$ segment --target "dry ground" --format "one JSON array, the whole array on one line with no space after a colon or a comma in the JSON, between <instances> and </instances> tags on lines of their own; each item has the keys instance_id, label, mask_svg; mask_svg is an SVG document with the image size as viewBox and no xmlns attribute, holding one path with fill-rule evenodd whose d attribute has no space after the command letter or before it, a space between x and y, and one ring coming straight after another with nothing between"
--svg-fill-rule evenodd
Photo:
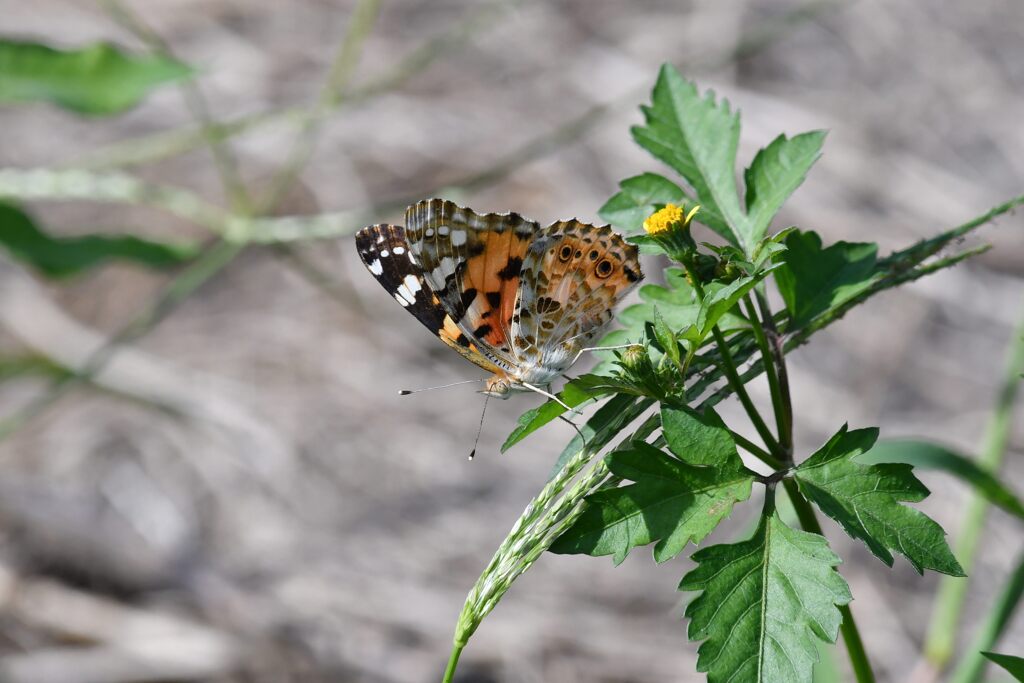
<instances>
[{"instance_id":1,"label":"dry ground","mask_svg":"<svg viewBox=\"0 0 1024 683\"><path fill-rule=\"evenodd\" d=\"M98 379L109 391L78 387L0 445L0 667L17 683L136 680L425 682L438 680L464 594L546 474L570 431L558 424L501 456L496 448L532 397L492 405L476 462L466 462L481 401L468 387L399 399L395 390L475 377L478 372L434 340L362 271L349 238L301 245L298 256L329 274L331 283L312 283L293 257L268 248L250 249L112 363ZM576 215L590 221L621 178L660 166L631 143L628 130L661 62L670 61L743 111L742 161L779 132L829 128L824 157L779 219L838 239L879 241L884 252L956 224L1022 191L1024 183L1024 3L1007 0L836 3L797 21L790 1L503 2L408 83L326 119L289 213L360 208L397 198L444 193L480 210L516 210L542 221ZM1024 301L1024 220L1016 214L982 231L995 249L954 270L882 296L792 355L799 446L805 453L842 424L882 426L883 435L924 435L968 449L976 447L1001 374L1001 359ZM646 683L697 679L675 586L689 561L656 566L642 549L616 569L609 560L546 555L485 622L464 655L461 681ZM183 56L199 67L214 116L224 119L313 100L348 22L352 2L321 0L131 0L132 5ZM5 259L0 264L0 349L26 349L73 363L142 308L168 276L116 265L60 285L43 282ZM828 525L856 599L853 608L883 681L907 681L915 670L937 576L918 577L901 559L891 571ZM42 106L0 110L0 166L74 164L109 144L190 123L180 96L172 87L113 120L84 121ZM385 1L357 72L356 84L372 84L425 41L482 11L474 1ZM68 0L0 1L3 31L69 45L102 38L139 46L95 4ZM50 229L68 235L97 230L201 238L200 230L153 211L77 203L33 207ZM966 627L976 623L1023 544L1020 525L995 511L974 576ZM294 131L285 124L258 128L233 141L245 180L258 187L284 162ZM218 202L223 195L207 150L200 149L138 168L147 179L186 186ZM969 492L940 475L924 474L934 495L921 507L954 532ZM523 146L605 102L615 102L523 165L507 166ZM46 389L42 381L23 380L0 385L0 409L12 412ZM1024 430L1017 421L1006 466L1010 482L1024 479ZM1018 616L1005 642L1023 647L1024 621Z\"/></svg>"}]
</instances>

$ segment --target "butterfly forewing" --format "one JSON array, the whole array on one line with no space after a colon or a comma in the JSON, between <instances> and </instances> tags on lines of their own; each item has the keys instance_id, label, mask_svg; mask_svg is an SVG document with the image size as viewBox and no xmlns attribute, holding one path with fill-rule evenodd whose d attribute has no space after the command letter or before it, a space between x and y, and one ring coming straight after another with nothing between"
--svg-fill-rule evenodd
<instances>
[{"instance_id":1,"label":"butterfly forewing","mask_svg":"<svg viewBox=\"0 0 1024 683\"><path fill-rule=\"evenodd\" d=\"M404 308L415 316L420 322L449 346L474 363L490 371L496 371L497 367L483 355L449 315L413 258L404 228L396 225L379 224L361 229L356 235L357 251L365 266L378 281Z\"/></svg>"},{"instance_id":2,"label":"butterfly forewing","mask_svg":"<svg viewBox=\"0 0 1024 683\"><path fill-rule=\"evenodd\" d=\"M514 213L481 215L446 200L430 198L407 209L407 236L414 258L422 269L425 280L438 295L442 305L463 332L480 345L485 352L510 365L516 364L511 350L512 320L523 260L540 225Z\"/></svg>"}]
</instances>

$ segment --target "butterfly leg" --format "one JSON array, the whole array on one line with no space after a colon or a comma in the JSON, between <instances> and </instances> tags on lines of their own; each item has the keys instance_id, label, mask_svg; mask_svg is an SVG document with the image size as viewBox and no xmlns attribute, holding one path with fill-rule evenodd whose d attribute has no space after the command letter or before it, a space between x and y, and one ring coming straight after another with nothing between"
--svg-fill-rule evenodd
<instances>
[{"instance_id":1,"label":"butterfly leg","mask_svg":"<svg viewBox=\"0 0 1024 683\"><path fill-rule=\"evenodd\" d=\"M567 418L559 414L558 418L573 427L573 428L579 436L581 438L583 447L586 447L587 443L587 438L575 423Z\"/></svg>"},{"instance_id":2,"label":"butterfly leg","mask_svg":"<svg viewBox=\"0 0 1024 683\"><path fill-rule=\"evenodd\" d=\"M583 414L578 410L569 406L555 395L550 392L529 383L521 382L521 386L540 394L554 401L566 409L567 411L581 415Z\"/></svg>"}]
</instances>

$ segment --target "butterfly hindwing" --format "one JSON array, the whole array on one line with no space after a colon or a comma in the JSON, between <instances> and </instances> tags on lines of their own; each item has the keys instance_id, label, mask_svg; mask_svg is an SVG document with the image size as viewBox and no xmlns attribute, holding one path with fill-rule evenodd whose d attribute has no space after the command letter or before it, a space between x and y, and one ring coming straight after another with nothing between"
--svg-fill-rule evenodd
<instances>
[{"instance_id":1,"label":"butterfly hindwing","mask_svg":"<svg viewBox=\"0 0 1024 683\"><path fill-rule=\"evenodd\" d=\"M557 222L543 229L533 242L523 263L519 296L513 321L512 340L514 352L520 358L536 358L535 362L546 367L568 366L575 358L611 321L613 308L642 278L637 247L627 243L608 226L595 226L572 220Z\"/></svg>"},{"instance_id":2,"label":"butterfly hindwing","mask_svg":"<svg viewBox=\"0 0 1024 683\"><path fill-rule=\"evenodd\" d=\"M396 225L380 224L364 228L356 234L357 251L365 266L390 295L427 328L449 346L474 363L490 371L498 369L480 351L447 313L439 298L426 280L421 269L413 259L404 228Z\"/></svg>"},{"instance_id":3,"label":"butterfly hindwing","mask_svg":"<svg viewBox=\"0 0 1024 683\"><path fill-rule=\"evenodd\" d=\"M410 247L427 283L438 295L442 305L461 330L482 348L484 352L507 364L514 364L511 345L513 311L520 284L520 271L530 245L540 226L516 214L479 214L446 200L430 199L411 206L406 213L406 233Z\"/></svg>"}]
</instances>

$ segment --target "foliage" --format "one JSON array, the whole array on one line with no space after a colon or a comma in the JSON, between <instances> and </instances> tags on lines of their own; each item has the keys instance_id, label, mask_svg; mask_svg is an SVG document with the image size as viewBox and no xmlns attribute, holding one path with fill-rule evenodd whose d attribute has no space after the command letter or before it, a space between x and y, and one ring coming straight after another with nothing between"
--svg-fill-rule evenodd
<instances>
[{"instance_id":1,"label":"foliage","mask_svg":"<svg viewBox=\"0 0 1024 683\"><path fill-rule=\"evenodd\" d=\"M938 252L990 218L1024 202L1020 197L967 224L880 259L875 243L825 243L815 231L773 227L777 214L821 155L824 131L777 136L737 172L740 114L710 91L703 93L670 65L661 70L633 140L676 175L647 172L623 180L599 213L645 251L669 258L663 285L646 283L604 343L633 345L605 353L602 367L565 385L555 400L525 412L501 449L509 449L574 407L597 407L559 456L549 481L524 512L469 595L459 619L446 680L451 680L461 649L509 588L545 552L609 556L620 564L635 547L651 545L654 561L667 563L708 538L736 507L756 498L764 503L753 534L739 543L706 545L691 555L697 566L683 576L678 588L699 593L686 608L689 638L700 643L697 667L712 681L810 681L821 644L835 642L841 631L858 682L874 680L848 604L853 598L814 511L822 512L889 566L900 553L917 569L964 575L938 524L911 506L929 494L912 469L927 466L957 476L1007 512L1024 518L1021 500L991 471L950 450L924 443L904 444L896 450L873 447L878 430L842 428L809 458L793 452L793 425L785 353L881 291L952 265L976 251L937 258ZM90 174L80 169L0 170L0 195L14 199L90 199L159 206L216 231L229 240L200 255L194 246L100 234L54 238L14 205L0 204L0 246L47 278L70 277L115 259L152 267L176 266L199 256L194 268L117 340L123 342L228 262L251 240L276 241L349 229L344 217L308 222L292 217L272 221L250 202L219 147L218 132L199 116L234 206L230 211L211 207L190 193L148 185L132 175ZM195 72L160 49L134 56L104 43L67 51L38 43L0 40L0 103L49 102L79 115L98 116L123 113L163 84L188 82ZM353 58L376 11L376 3L362 1L339 67L300 128L307 133L344 89ZM698 209L695 220L715 233L712 243L696 242L687 224L661 239L643 233L645 220L670 204ZM0 362L2 379L30 373L68 382L87 378L102 362L76 375L32 356ZM761 439L756 443L725 424L713 406L731 394L738 398ZM771 391L776 430L771 431L744 386L763 371ZM775 508L778 484L783 485L803 530L787 525ZM278 180L285 188L302 164L301 146ZM1014 673L1018 657L984 653ZM772 312L768 292L775 287L786 309Z\"/></svg>"},{"instance_id":2,"label":"foliage","mask_svg":"<svg viewBox=\"0 0 1024 683\"><path fill-rule=\"evenodd\" d=\"M0 244L12 257L29 264L47 276L57 278L73 276L110 260L124 260L156 268L178 265L195 256L198 251L195 247L183 244L178 245L142 239L129 235L112 236L95 234L72 238L55 238L37 226L27 214L15 207L0 202Z\"/></svg>"},{"instance_id":3,"label":"foliage","mask_svg":"<svg viewBox=\"0 0 1024 683\"><path fill-rule=\"evenodd\" d=\"M998 664L1014 677L1015 680L1024 682L1024 658L1015 656L990 652L984 652L983 655L992 662Z\"/></svg>"},{"instance_id":4,"label":"foliage","mask_svg":"<svg viewBox=\"0 0 1024 683\"><path fill-rule=\"evenodd\" d=\"M686 609L686 616L691 620L688 633L692 640L705 640L699 649L698 671L707 672L710 683L732 681L808 681L817 660L815 638L831 642L836 640L842 616L836 606L847 604L851 599L849 588L835 568L840 561L822 536L793 529L784 524L775 512L764 513L753 538L740 543L707 547L694 554L693 559L699 566L681 579L680 591L703 591Z\"/></svg>"},{"instance_id":5,"label":"foliage","mask_svg":"<svg viewBox=\"0 0 1024 683\"><path fill-rule=\"evenodd\" d=\"M937 523L907 504L921 502L929 492L913 474L913 465L937 467L968 480L1008 510L1016 511L1020 501L990 475L949 453L887 455L869 454L879 430L842 428L813 454L802 458L792 451L793 418L785 354L877 293L958 262L977 250L929 260L965 231L960 227L880 259L875 243L824 243L816 232L791 228L772 233L774 217L820 155L825 135L821 130L775 139L745 169L743 195L735 180L740 118L728 103L700 91L670 66L664 66L643 114L645 123L632 129L634 140L679 175L674 179L650 172L625 179L600 214L645 251L669 257L663 285L647 283L639 291L640 302L619 313L620 328L605 338L604 362L592 373L570 381L558 398L573 409L596 402L599 406L559 457L552 479L524 513L466 600L456 633L449 675L470 635L519 574L528 569L540 546L560 554L610 555L617 565L636 547L652 545L655 562L668 562L707 538L735 507L756 496L765 502L754 534L742 543L706 545L691 556L698 566L683 577L679 589L700 592L686 610L689 638L701 642L697 667L712 681L811 681L820 646L843 637L857 681L875 680L849 606L852 596L817 519L817 508L891 567L898 552L920 572L929 569L954 576L965 575ZM502 449L508 449L567 411L556 401L525 412ZM762 440L754 443L724 423L711 406L735 393ZM777 430L770 430L744 384L762 372L767 375ZM694 219L727 240L725 246L698 242L681 216L699 204ZM803 530L792 528L775 512L776 488L782 483ZM767 286L774 284L786 306L780 314L770 309ZM740 457L740 448L762 463L755 469ZM531 548L528 562L517 548ZM616 437L619 443L595 459ZM642 420L651 405L659 410Z\"/></svg>"},{"instance_id":6,"label":"foliage","mask_svg":"<svg viewBox=\"0 0 1024 683\"><path fill-rule=\"evenodd\" d=\"M47 101L76 113L95 116L116 114L135 106L154 88L162 84L187 78L194 73L190 67L163 55L131 56L107 43L100 43L75 50L59 50L43 44L2 39L0 43L0 102L10 103Z\"/></svg>"}]
</instances>

